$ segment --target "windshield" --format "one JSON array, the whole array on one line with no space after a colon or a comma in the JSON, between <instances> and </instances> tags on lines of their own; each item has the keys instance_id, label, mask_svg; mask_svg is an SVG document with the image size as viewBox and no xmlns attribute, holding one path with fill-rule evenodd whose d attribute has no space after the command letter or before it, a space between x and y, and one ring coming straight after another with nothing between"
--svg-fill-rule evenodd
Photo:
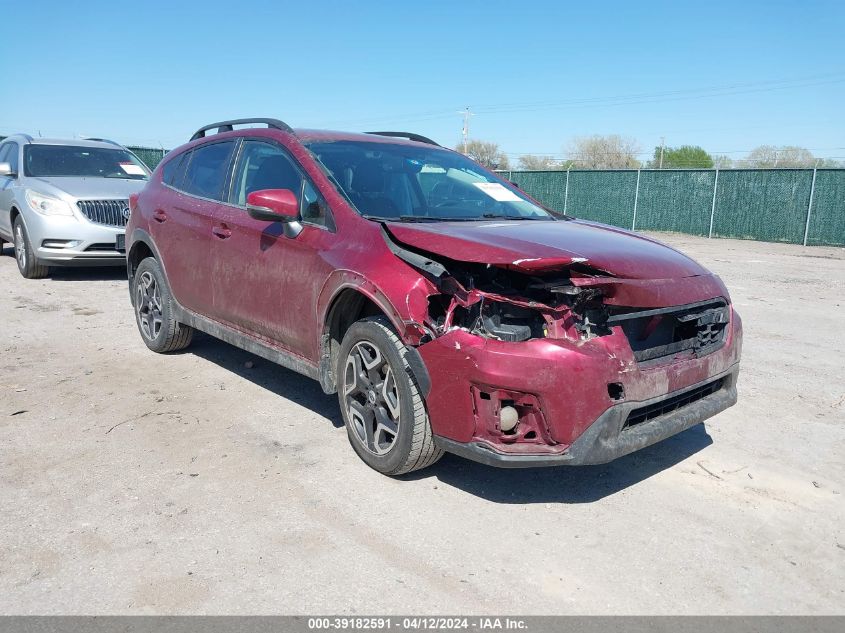
<instances>
[{"instance_id":1,"label":"windshield","mask_svg":"<svg viewBox=\"0 0 845 633\"><path fill-rule=\"evenodd\" d=\"M146 180L150 173L146 166L136 157L125 149L37 144L31 144L24 147L24 163L26 175L36 177L96 177Z\"/></svg>"},{"instance_id":2,"label":"windshield","mask_svg":"<svg viewBox=\"0 0 845 633\"><path fill-rule=\"evenodd\" d=\"M555 219L548 212L534 203L509 183L484 172L477 164L460 154L433 147L353 141L322 141L305 144L331 174L343 193L364 216L373 219L412 221L503 219L546 220Z\"/></svg>"}]
</instances>

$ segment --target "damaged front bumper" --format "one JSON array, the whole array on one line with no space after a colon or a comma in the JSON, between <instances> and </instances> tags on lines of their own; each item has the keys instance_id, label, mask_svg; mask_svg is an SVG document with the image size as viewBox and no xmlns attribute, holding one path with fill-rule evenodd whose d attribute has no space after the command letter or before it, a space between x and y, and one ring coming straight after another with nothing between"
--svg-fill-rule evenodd
<instances>
[{"instance_id":1,"label":"damaged front bumper","mask_svg":"<svg viewBox=\"0 0 845 633\"><path fill-rule=\"evenodd\" d=\"M739 366L735 365L721 375L669 394L640 402L627 402L610 407L570 445L558 453L516 453L499 451L490 444L482 441L458 442L442 436L435 436L435 443L444 450L465 458L491 466L513 468L603 464L661 441L690 428L723 411L736 403ZM632 426L626 424L639 410L652 408L659 409L661 404L669 402L672 410ZM708 395L697 398L703 389L708 390ZM683 400L696 398L693 402L683 405ZM715 382L719 388L712 388Z\"/></svg>"},{"instance_id":2,"label":"damaged front bumper","mask_svg":"<svg viewBox=\"0 0 845 633\"><path fill-rule=\"evenodd\" d=\"M662 440L702 422L735 404L743 328L739 316L732 310L724 342L718 349L699 357L683 355L658 363L637 361L623 330L616 325L611 334L578 344L563 340L539 339L517 343L489 340L458 329L417 348L432 383L426 401L436 443L445 450L490 465L513 467L602 464ZM504 407L514 408L520 421L513 431L502 430L501 415Z\"/></svg>"}]
</instances>

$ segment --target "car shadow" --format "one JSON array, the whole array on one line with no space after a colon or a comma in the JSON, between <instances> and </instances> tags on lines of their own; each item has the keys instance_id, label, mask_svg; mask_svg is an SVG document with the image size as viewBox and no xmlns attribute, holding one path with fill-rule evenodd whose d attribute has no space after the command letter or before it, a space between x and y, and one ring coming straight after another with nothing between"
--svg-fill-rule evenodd
<instances>
[{"instance_id":1,"label":"car shadow","mask_svg":"<svg viewBox=\"0 0 845 633\"><path fill-rule=\"evenodd\" d=\"M700 424L666 440L604 465L590 466L569 466L523 469L504 469L491 467L447 454L435 465L422 471L405 475L406 479L435 477L442 483L496 503L511 504L560 503L570 504L591 503L635 485L662 471L670 468L712 444L712 440L704 426Z\"/></svg>"},{"instance_id":2,"label":"car shadow","mask_svg":"<svg viewBox=\"0 0 845 633\"><path fill-rule=\"evenodd\" d=\"M433 480L496 503L512 504L560 503L571 504L590 503L614 494L643 481L658 473L674 466L713 443L703 424L605 465L522 469L499 469L447 454L434 466L399 477L404 480ZM184 353L192 353L284 398L310 409L328 420L336 429L344 426L336 396L324 394L318 382L205 334L197 333L193 343Z\"/></svg>"},{"instance_id":3,"label":"car shadow","mask_svg":"<svg viewBox=\"0 0 845 633\"><path fill-rule=\"evenodd\" d=\"M190 353L209 361L281 397L308 408L328 420L336 428L342 428L344 424L335 395L326 395L317 381L285 368L206 334L197 332L191 346L184 351Z\"/></svg>"}]
</instances>

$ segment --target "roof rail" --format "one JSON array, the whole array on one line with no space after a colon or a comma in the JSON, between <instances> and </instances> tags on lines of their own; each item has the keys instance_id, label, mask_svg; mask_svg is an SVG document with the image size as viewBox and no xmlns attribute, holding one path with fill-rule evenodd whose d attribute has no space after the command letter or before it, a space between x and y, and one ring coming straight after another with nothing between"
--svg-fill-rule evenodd
<instances>
[{"instance_id":1,"label":"roof rail","mask_svg":"<svg viewBox=\"0 0 845 633\"><path fill-rule=\"evenodd\" d=\"M277 119L269 118L246 118L244 119L239 119L223 121L207 125L201 128L194 133L190 140L192 141L205 137L207 131L212 129L217 128L217 133L232 131L234 125L257 123L267 124L268 128L280 130L286 132L293 133L292 128L285 123Z\"/></svg>"},{"instance_id":2,"label":"roof rail","mask_svg":"<svg viewBox=\"0 0 845 633\"><path fill-rule=\"evenodd\" d=\"M384 136L389 137L406 138L413 141L420 142L440 147L440 144L427 137L418 134L406 132L401 132L382 131L378 132L367 132L367 134Z\"/></svg>"},{"instance_id":3,"label":"roof rail","mask_svg":"<svg viewBox=\"0 0 845 633\"><path fill-rule=\"evenodd\" d=\"M116 142L109 139L93 137L82 137L82 140L86 140L91 141L108 143L114 145L116 145L122 147L120 144Z\"/></svg>"}]
</instances>

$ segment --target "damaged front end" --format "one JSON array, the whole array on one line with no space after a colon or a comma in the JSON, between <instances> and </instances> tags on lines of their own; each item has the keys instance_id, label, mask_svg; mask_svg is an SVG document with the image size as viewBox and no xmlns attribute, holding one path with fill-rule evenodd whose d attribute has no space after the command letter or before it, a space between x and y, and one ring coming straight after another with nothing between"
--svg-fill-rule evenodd
<instances>
[{"instance_id":1,"label":"damaged front end","mask_svg":"<svg viewBox=\"0 0 845 633\"><path fill-rule=\"evenodd\" d=\"M538 258L486 264L430 255L397 240L385 226L382 232L391 252L424 274L427 284L427 310L411 315L424 333L417 347L432 379L432 390L426 401L435 438L444 449L484 462L507 466L597 463L612 459L674 434L730 406L735 401L741 330L723 285L714 275L676 279L622 279L580 257Z\"/></svg>"},{"instance_id":2,"label":"damaged front end","mask_svg":"<svg viewBox=\"0 0 845 633\"><path fill-rule=\"evenodd\" d=\"M616 292L626 280L616 279L611 273L593 268L583 259L575 258L550 261L520 260L504 265L488 265L450 260L444 264L400 244L384 229L385 238L393 253L425 274L437 290L428 296L428 309L424 319L425 329L434 339L456 328L484 338L510 342L520 342L540 338L568 340L577 345L597 337L611 335L613 325L619 325L629 340L638 362L657 361L676 354L707 355L723 343L731 311L724 296L684 305L654 308L619 305L625 294Z\"/></svg>"}]
</instances>

